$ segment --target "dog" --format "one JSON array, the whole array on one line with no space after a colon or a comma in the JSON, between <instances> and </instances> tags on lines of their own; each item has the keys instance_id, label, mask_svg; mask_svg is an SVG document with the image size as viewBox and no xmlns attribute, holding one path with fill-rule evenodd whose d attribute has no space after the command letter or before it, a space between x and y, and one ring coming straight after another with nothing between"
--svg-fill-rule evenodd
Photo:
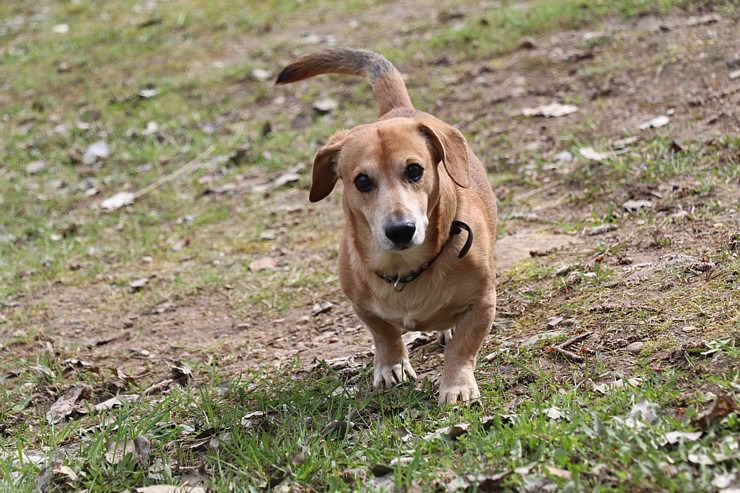
<instances>
[{"instance_id":1,"label":"dog","mask_svg":"<svg viewBox=\"0 0 740 493\"><path fill-rule=\"evenodd\" d=\"M279 85L300 81L322 74L345 74L366 78L379 102L379 120L334 133L314 157L309 200L317 203L331 193L339 179L343 183L344 228L338 256L340 285L374 340L374 386L391 387L417 378L401 335L408 331L438 331L445 348L444 365L439 382L439 404L476 401L481 397L474 373L477 354L494 321L496 304L494 248L497 214L497 203L483 166L471 151L461 132L431 115L414 108L400 72L386 59L373 51L351 49L331 49L298 58L283 69L275 82Z\"/></svg>"}]
</instances>

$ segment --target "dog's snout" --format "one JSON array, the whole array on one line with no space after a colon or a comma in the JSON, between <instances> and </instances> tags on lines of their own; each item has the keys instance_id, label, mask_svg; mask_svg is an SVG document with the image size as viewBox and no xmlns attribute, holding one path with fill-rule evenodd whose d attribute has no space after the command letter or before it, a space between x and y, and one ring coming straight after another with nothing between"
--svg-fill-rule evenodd
<instances>
[{"instance_id":1,"label":"dog's snout","mask_svg":"<svg viewBox=\"0 0 740 493\"><path fill-rule=\"evenodd\" d=\"M414 223L410 222L398 222L386 225L385 230L385 234L387 238L397 245L407 244L411 241L416 231L416 227Z\"/></svg>"}]
</instances>

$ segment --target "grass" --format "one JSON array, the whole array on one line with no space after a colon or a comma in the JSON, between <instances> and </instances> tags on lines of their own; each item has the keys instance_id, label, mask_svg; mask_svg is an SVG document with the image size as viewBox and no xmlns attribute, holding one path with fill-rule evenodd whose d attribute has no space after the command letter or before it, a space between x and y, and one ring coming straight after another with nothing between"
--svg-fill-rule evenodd
<instances>
[{"instance_id":1,"label":"grass","mask_svg":"<svg viewBox=\"0 0 740 493\"><path fill-rule=\"evenodd\" d=\"M457 101L448 77L481 66L503 71L523 36L542 38L568 29L598 30L601 22L706 5L683 1L511 1L479 11L460 1L444 2L451 21L421 20L405 33L379 37L369 12L392 7L384 0L331 5L315 0L296 2L90 2L0 3L0 357L0 491L129 491L155 484L204 484L208 491L449 491L713 491L737 466L737 413L700 430L692 421L721 394L738 395L738 352L736 200L739 140L733 135L675 143L670 130L657 130L600 164L579 158L579 147L609 148L609 139L590 116L556 132L557 145L576 156L562 176L551 170L551 151L522 152L514 133L492 130L511 110L506 100L489 109L477 107L489 87L461 82L473 99ZM316 48L301 43L302 34L348 25L362 19L352 38L384 53L403 69L416 68L409 85L420 108L435 108L440 97L452 100L445 108L496 171L490 178L501 198L502 230L532 220L531 224L574 236L598 224L615 224L617 231L584 247L523 261L500 276L498 330L483 350L477 372L484 398L480 406L438 408L430 379L386 391L371 391L371 368L361 356L358 365L324 362L307 371L305 361L279 361L276 349L257 336L274 325L289 347L297 331L337 330L339 340L357 323L343 303L328 320L297 325L315 302L343 300L336 277L337 232L342 210L335 196L318 208L305 203L311 155L334 130L373 118L376 106L365 84L340 78L304 84L289 93L250 75L257 68L273 71L297 52ZM590 79L630 69L630 57L618 50L629 40L603 35L580 43L579 49L616 50L583 69ZM146 194L129 207L103 214L99 202L118 192L143 190L208 150L197 169ZM583 346L584 365L562 359L551 348L578 332L594 332ZM414 366L437 376L442 352L432 342L412 351ZM520 341L545 330L553 316L571 320L554 340L523 348ZM77 388L82 392L69 415L51 425L46 415L58 398ZM655 208L628 215L620 207L627 197L658 191ZM542 208L541 195L516 196L553 182L564 206ZM309 107L319 97L336 97L341 110L318 118ZM91 163L82 162L89 145L102 140L110 146L110 157ZM643 399L660 411L643 425L630 414ZM273 189L274 179L303 162L297 183ZM643 260L661 267L637 285L629 277ZM270 256L282 263L275 271L253 272L251 262ZM94 406L117 395L136 395L139 399L96 411ZM242 361L244 351L266 344L260 365ZM638 339L646 344L640 356L626 356L623 346ZM242 346L229 339L229 323L242 324ZM523 62L525 71L551 66L540 56ZM669 432L700 432L668 444ZM721 15L734 16L730 2L715 4ZM424 64L448 55L458 66ZM674 206L690 212L681 220L668 217ZM586 95L568 94L565 99L587 106ZM695 260L671 263L665 259L677 253ZM41 172L28 171L29 162L44 160ZM144 276L150 280L140 290L129 283ZM68 34L53 32L59 24L69 25ZM173 367L191 367L192 379ZM679 187L666 196L663 184ZM572 274L557 275L564 264Z\"/></svg>"},{"instance_id":2,"label":"grass","mask_svg":"<svg viewBox=\"0 0 740 493\"><path fill-rule=\"evenodd\" d=\"M506 2L501 6L492 9L480 16L462 23L451 26L432 39L432 46L437 50L445 50L449 49L457 54L464 53L470 57L485 59L494 56L501 56L513 51L524 37L542 36L558 30L575 29L593 25L611 16L633 17L649 13L665 13L679 7L690 8L693 2L666 0L656 2L634 1L628 0L617 2L598 1L586 3L575 0L552 1L548 0L537 0L523 5L517 2ZM609 42L607 38L601 37L591 43Z\"/></svg>"},{"instance_id":3,"label":"grass","mask_svg":"<svg viewBox=\"0 0 740 493\"><path fill-rule=\"evenodd\" d=\"M537 348L527 353L501 355L480 366L487 398L478 407L442 410L432 403L432 385L428 382L381 392L366 392L371 377L367 369L320 367L297 379L291 366L268 372L255 371L245 379L223 383L213 371L212 379L197 387L175 385L156 399L141 399L108 412L97 413L54 426L41 423L33 441L14 451L6 449L0 464L6 489L33 492L40 465L21 455L21 449L41 448L44 457L76 470L76 481L57 471L51 479L57 489L118 490L162 482L178 482L189 474L209 484L209 491L252 491L282 485L298 491L351 491L388 486L434 490L455 478L482 490L485 477L504 490L554 487L567 490L632 491L636 488L666 491L707 491L716 476L730 472L736 459L731 437L739 428L734 416L703 431L691 422L709 405L710 397L693 391L708 384L687 377L682 371L642 372L628 384L603 388L617 379L592 360L586 373L576 367L559 377L538 365ZM116 444L120 446L141 436L151 445L145 458L133 451L115 459L103 457ZM713 359L737 355L736 347L720 343L710 355L689 356L689 365L700 366ZM730 384L738 375L721 371L712 377L712 391L731 392ZM644 399L657 411L653 418L636 414ZM679 437L675 443L666 443L671 432L694 433L698 435ZM134 385L126 393L144 391ZM459 426L456 430L439 432L450 426ZM712 464L697 464L701 457ZM721 460L719 453L735 459ZM84 381L84 372L74 376ZM209 367L198 370L208 375Z\"/></svg>"}]
</instances>

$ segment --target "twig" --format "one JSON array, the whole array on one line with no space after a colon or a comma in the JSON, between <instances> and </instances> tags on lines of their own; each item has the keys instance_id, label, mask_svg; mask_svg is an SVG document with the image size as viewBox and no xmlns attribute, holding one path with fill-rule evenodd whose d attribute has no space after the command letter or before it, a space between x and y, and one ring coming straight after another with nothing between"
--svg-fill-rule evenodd
<instances>
[{"instance_id":1,"label":"twig","mask_svg":"<svg viewBox=\"0 0 740 493\"><path fill-rule=\"evenodd\" d=\"M134 200L135 200L157 188L165 184L183 174L192 171L202 165L202 160L211 154L215 148L215 146L211 145L193 160L170 174L161 178L155 182L134 193Z\"/></svg>"},{"instance_id":2,"label":"twig","mask_svg":"<svg viewBox=\"0 0 740 493\"><path fill-rule=\"evenodd\" d=\"M561 344L556 346L552 346L553 351L565 357L565 358L579 363L584 362L584 358L581 356L573 352L566 349L568 347L587 338L593 334L592 332L588 332L575 336Z\"/></svg>"},{"instance_id":3,"label":"twig","mask_svg":"<svg viewBox=\"0 0 740 493\"><path fill-rule=\"evenodd\" d=\"M520 201L546 191L548 191L560 185L560 182L553 182L537 188L517 195L513 197L513 201Z\"/></svg>"},{"instance_id":4,"label":"twig","mask_svg":"<svg viewBox=\"0 0 740 493\"><path fill-rule=\"evenodd\" d=\"M564 348L565 348L583 340L589 337L594 333L592 332L586 332L575 336L570 339L559 345L559 347Z\"/></svg>"},{"instance_id":5,"label":"twig","mask_svg":"<svg viewBox=\"0 0 740 493\"><path fill-rule=\"evenodd\" d=\"M538 207L533 208L532 211L536 213L541 211L553 209L568 200L571 195L570 193L566 193L561 195L558 199L551 203L546 204Z\"/></svg>"}]
</instances>

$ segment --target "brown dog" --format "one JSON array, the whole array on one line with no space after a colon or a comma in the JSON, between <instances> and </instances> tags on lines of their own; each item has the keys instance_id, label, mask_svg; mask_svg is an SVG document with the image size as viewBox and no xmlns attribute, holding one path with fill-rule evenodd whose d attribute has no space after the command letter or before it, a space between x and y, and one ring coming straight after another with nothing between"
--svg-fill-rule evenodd
<instances>
[{"instance_id":1,"label":"brown dog","mask_svg":"<svg viewBox=\"0 0 740 493\"><path fill-rule=\"evenodd\" d=\"M334 49L298 58L281 72L276 83L286 84L329 72L366 77L380 103L379 121L336 132L314 158L309 201L320 201L332 191L337 181L342 179L345 225L339 253L340 284L360 319L368 326L375 344L374 385L389 387L416 377L401 335L407 331L439 331L447 344L439 394L440 404L475 400L481 396L474 375L476 355L494 320L496 299L493 245L496 225L496 202L484 169L459 131L426 113L414 109L398 69L379 54L364 50Z\"/></svg>"}]
</instances>

